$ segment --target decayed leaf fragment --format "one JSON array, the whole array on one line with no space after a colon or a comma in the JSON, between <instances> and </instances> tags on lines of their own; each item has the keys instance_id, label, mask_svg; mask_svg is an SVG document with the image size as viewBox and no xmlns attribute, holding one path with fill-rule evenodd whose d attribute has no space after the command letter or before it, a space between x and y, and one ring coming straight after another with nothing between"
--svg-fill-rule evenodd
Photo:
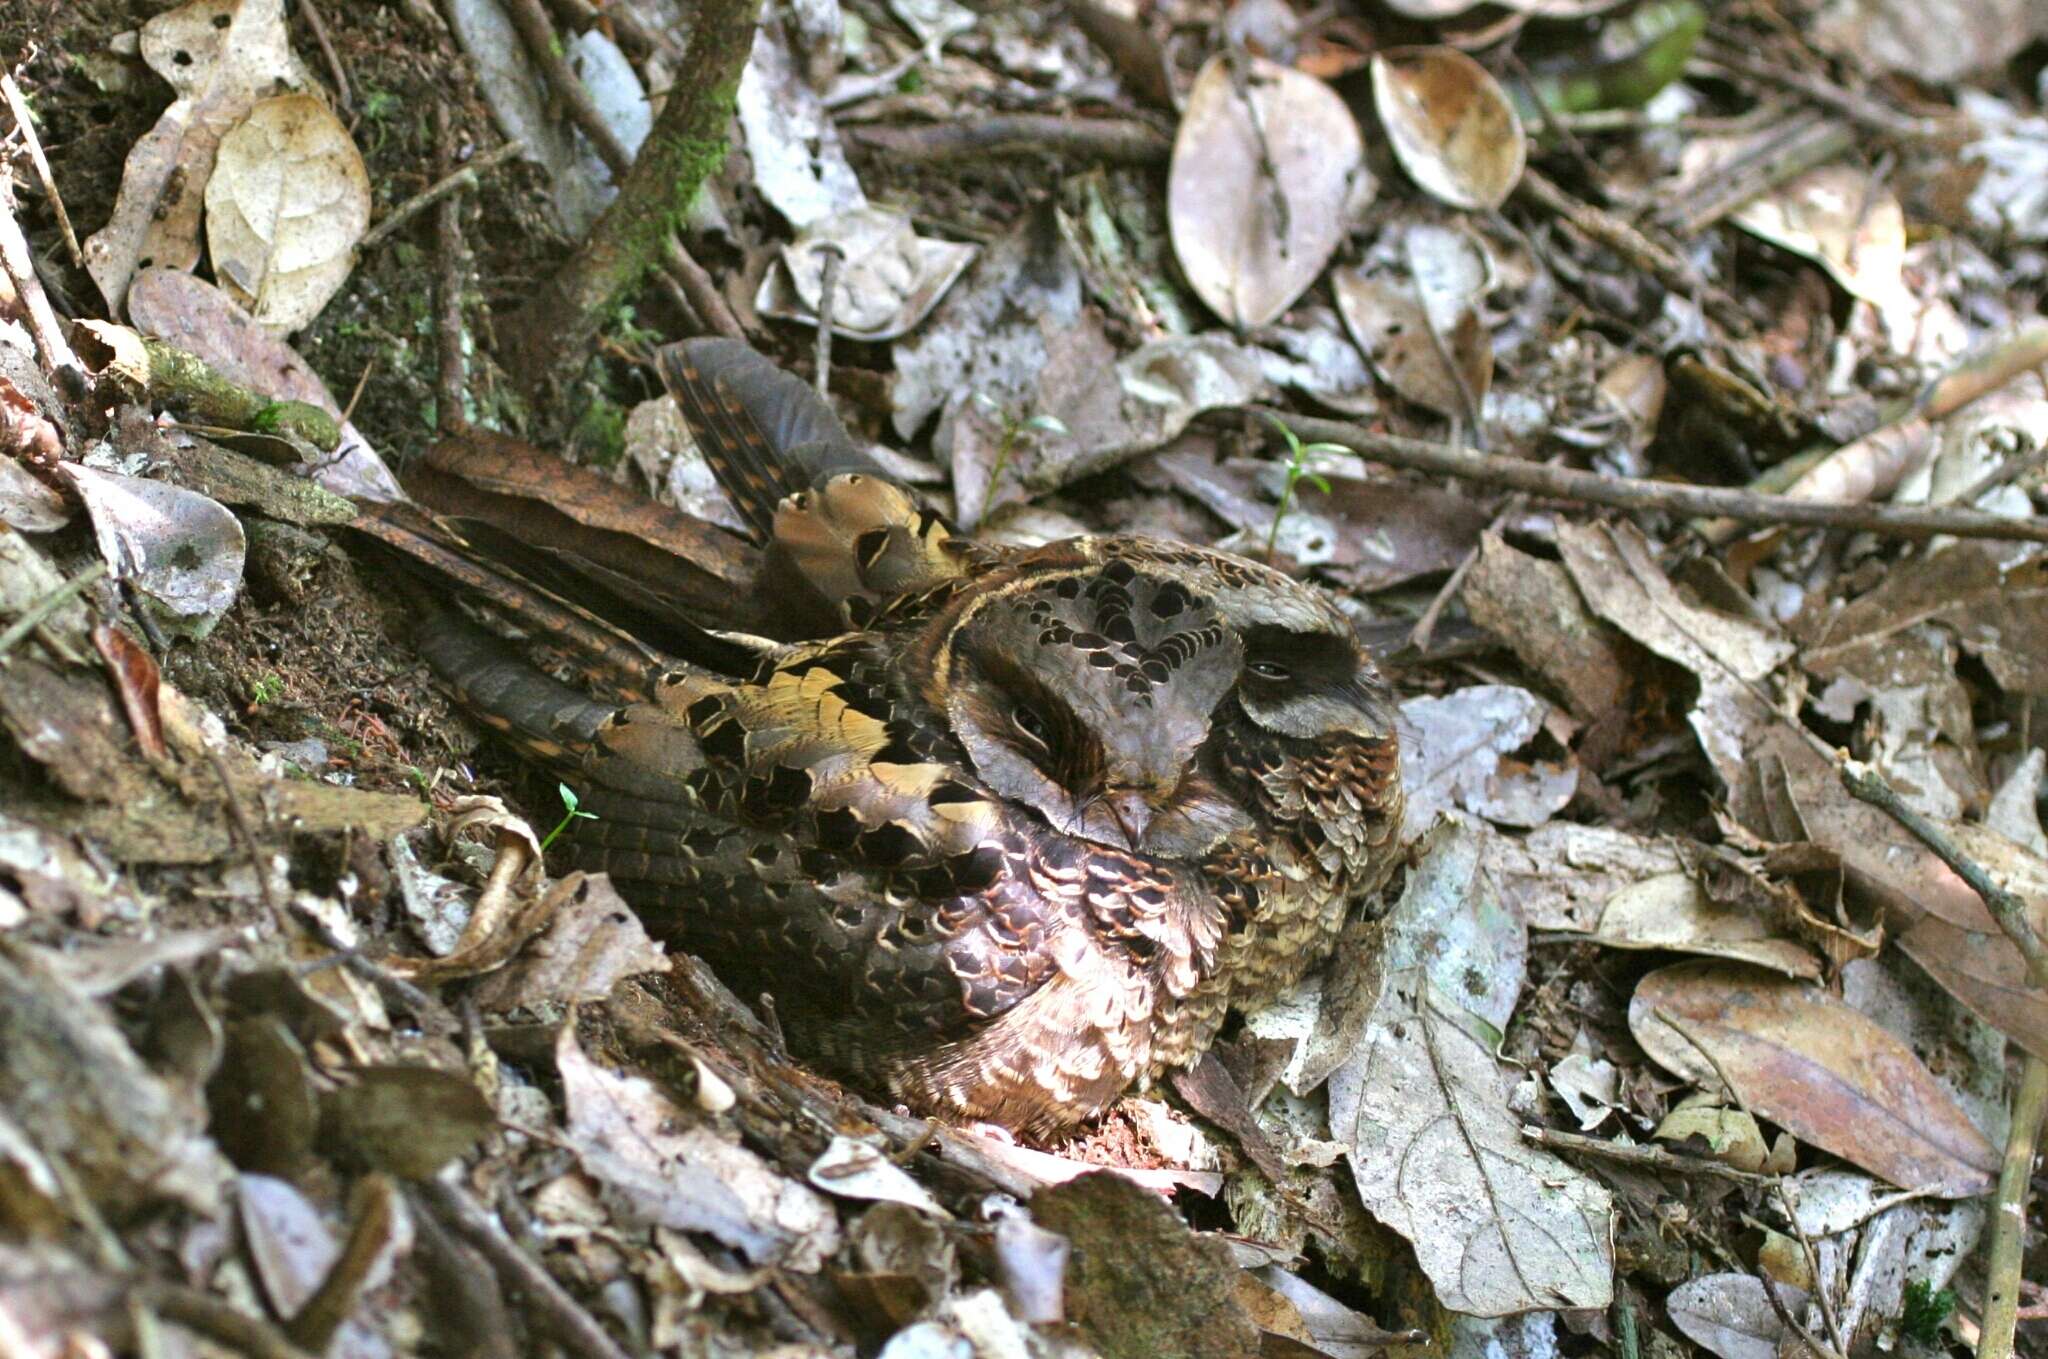
<instances>
[{"instance_id":1,"label":"decayed leaf fragment","mask_svg":"<svg viewBox=\"0 0 2048 1359\"><path fill-rule=\"evenodd\" d=\"M1643 977L1630 1004L1629 1025L1638 1042L1659 1064L1708 1088L1720 1086L1723 1072L1746 1106L1806 1141L1907 1188L1942 1197L1967 1197L1987 1191L1998 1166L1999 1155L1910 1048L1861 1013L1820 990L1737 963L1682 963Z\"/></svg>"},{"instance_id":2,"label":"decayed leaf fragment","mask_svg":"<svg viewBox=\"0 0 2048 1359\"><path fill-rule=\"evenodd\" d=\"M295 330L310 322L345 281L353 263L353 250L368 224L371 200L367 171L347 130L322 101L306 94L262 100L221 142L206 193L208 242L216 274L225 289L250 308L258 321L281 331Z\"/></svg>"},{"instance_id":3,"label":"decayed leaf fragment","mask_svg":"<svg viewBox=\"0 0 2048 1359\"><path fill-rule=\"evenodd\" d=\"M1471 58L1451 47L1398 49L1374 56L1372 64L1375 103L1398 160L1418 186L1452 207L1474 210L1498 208L1519 181L1526 163L1526 134L1510 100L1494 77Z\"/></svg>"},{"instance_id":4,"label":"decayed leaf fragment","mask_svg":"<svg viewBox=\"0 0 2048 1359\"><path fill-rule=\"evenodd\" d=\"M1318 277L1371 188L1358 125L1341 98L1320 80L1260 58L1219 55L1209 61L1195 80L1175 143L1168 188L1169 225L1176 253L1194 291L1219 317L1238 329L1267 324L1282 313Z\"/></svg>"},{"instance_id":5,"label":"decayed leaf fragment","mask_svg":"<svg viewBox=\"0 0 2048 1359\"><path fill-rule=\"evenodd\" d=\"M1495 366L1491 340L1478 309L1493 281L1493 264L1478 238L1452 227L1417 221L1400 232L1399 268L1376 269L1370 264L1333 271L1332 282L1341 315L1354 340L1396 392L1408 400L1476 427Z\"/></svg>"}]
</instances>

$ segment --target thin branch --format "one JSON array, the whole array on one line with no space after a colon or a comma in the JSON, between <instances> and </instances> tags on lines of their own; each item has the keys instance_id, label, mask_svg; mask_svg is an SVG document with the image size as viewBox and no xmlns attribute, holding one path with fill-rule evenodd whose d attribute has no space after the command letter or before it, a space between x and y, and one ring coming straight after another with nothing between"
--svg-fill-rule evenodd
<instances>
[{"instance_id":1,"label":"thin branch","mask_svg":"<svg viewBox=\"0 0 2048 1359\"><path fill-rule=\"evenodd\" d=\"M0 658L4 658L13 647L66 603L108 573L105 561L96 561L54 588L30 605L14 623L0 633Z\"/></svg>"},{"instance_id":2,"label":"thin branch","mask_svg":"<svg viewBox=\"0 0 2048 1359\"><path fill-rule=\"evenodd\" d=\"M635 156L606 121L581 80L569 66L561 40L539 0L502 0L503 8L517 28L528 53L538 67L566 113L592 145L611 172L615 183L624 179Z\"/></svg>"},{"instance_id":3,"label":"thin branch","mask_svg":"<svg viewBox=\"0 0 2048 1359\"><path fill-rule=\"evenodd\" d=\"M413 1184L410 1197L452 1232L487 1258L507 1294L522 1301L537 1326L567 1351L584 1359L629 1359L626 1351L584 1310L558 1281L513 1241L495 1214L490 1213L463 1190L438 1179Z\"/></svg>"},{"instance_id":4,"label":"thin branch","mask_svg":"<svg viewBox=\"0 0 2048 1359\"><path fill-rule=\"evenodd\" d=\"M852 125L841 128L842 135L856 147L903 161L945 161L1005 155L1048 154L1119 164L1142 165L1163 163L1171 156L1172 140L1153 125L1133 119L1073 118L1042 114L1011 114L964 122Z\"/></svg>"},{"instance_id":5,"label":"thin branch","mask_svg":"<svg viewBox=\"0 0 2048 1359\"><path fill-rule=\"evenodd\" d=\"M0 71L0 93L21 133L32 164L55 216L69 254L75 266L81 270L86 268L81 249L42 146L36 132L25 100L12 74ZM24 67L33 59L34 51L32 47L21 62Z\"/></svg>"},{"instance_id":6,"label":"thin branch","mask_svg":"<svg viewBox=\"0 0 2048 1359\"><path fill-rule=\"evenodd\" d=\"M2011 1359L2017 1318L2025 1237L2025 1213L2034 1160L2048 1100L2048 1064L2029 1052L2024 1059L2020 1088L2014 1099L2010 1129L2003 1157L1985 1257L1985 1303L1980 1332L1977 1359Z\"/></svg>"},{"instance_id":7,"label":"thin branch","mask_svg":"<svg viewBox=\"0 0 2048 1359\"><path fill-rule=\"evenodd\" d=\"M0 268L23 305L26 323L42 358L45 372L54 379L68 371L75 378L84 372L64 333L63 328L35 272L31 251L15 214L11 176L0 175ZM70 384L60 383L60 390Z\"/></svg>"},{"instance_id":8,"label":"thin branch","mask_svg":"<svg viewBox=\"0 0 2048 1359\"><path fill-rule=\"evenodd\" d=\"M1886 812L1939 858L1981 898L1991 915L2025 959L2034 986L2048 993L2048 949L2030 921L2024 899L1997 883L1982 866L1961 851L1944 831L1906 804L1888 782L1862 762L1844 759L1837 764L1843 785L1853 796Z\"/></svg>"},{"instance_id":9,"label":"thin branch","mask_svg":"<svg viewBox=\"0 0 2048 1359\"><path fill-rule=\"evenodd\" d=\"M459 190L477 188L481 176L524 152L527 144L522 140L513 139L487 153L482 154L394 208L375 226L366 233L358 247L359 254L366 254L381 244L418 214Z\"/></svg>"},{"instance_id":10,"label":"thin branch","mask_svg":"<svg viewBox=\"0 0 2048 1359\"><path fill-rule=\"evenodd\" d=\"M1658 512L1691 517L1724 517L1750 523L1865 530L1889 537L1918 540L1940 535L2000 540L2048 542L2048 518L2013 518L1949 507L1875 505L1809 501L1727 488L1705 487L1616 477L1473 452L1431 442L1375 432L1360 425L1253 406L1244 408L1252 415L1282 418L1303 439L1341 444L1370 459L1398 467L1518 490L1545 497L1603 505L1634 512Z\"/></svg>"},{"instance_id":11,"label":"thin branch","mask_svg":"<svg viewBox=\"0 0 2048 1359\"><path fill-rule=\"evenodd\" d=\"M1627 1144L1526 1124L1520 1130L1524 1139L1552 1150L1607 1160L1655 1172L1706 1176L1748 1185L1768 1183L1771 1177L1741 1169L1710 1158L1683 1154L1653 1145Z\"/></svg>"},{"instance_id":12,"label":"thin branch","mask_svg":"<svg viewBox=\"0 0 2048 1359\"><path fill-rule=\"evenodd\" d=\"M709 331L729 338L743 340L747 338L740 323L709 273L672 234L663 244L663 273L673 281Z\"/></svg>"}]
</instances>

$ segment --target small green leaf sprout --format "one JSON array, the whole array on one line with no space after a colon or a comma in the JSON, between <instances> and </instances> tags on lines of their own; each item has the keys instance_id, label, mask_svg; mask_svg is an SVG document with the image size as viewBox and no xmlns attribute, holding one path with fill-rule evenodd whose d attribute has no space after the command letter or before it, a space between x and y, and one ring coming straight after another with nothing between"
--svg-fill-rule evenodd
<instances>
[{"instance_id":1,"label":"small green leaf sprout","mask_svg":"<svg viewBox=\"0 0 2048 1359\"><path fill-rule=\"evenodd\" d=\"M561 819L542 840L540 847L544 853L562 832L576 819L598 819L596 814L581 809L579 796L565 783L558 783L558 790L565 812Z\"/></svg>"},{"instance_id":2,"label":"small green leaf sprout","mask_svg":"<svg viewBox=\"0 0 2048 1359\"><path fill-rule=\"evenodd\" d=\"M1268 562L1275 556L1278 532L1282 521L1292 508L1298 484L1305 484L1326 495L1332 490L1327 479L1309 467L1310 460L1318 456L1351 452L1340 444L1321 442L1305 444L1283 421L1269 414L1265 416L1286 442L1289 452L1285 470L1285 478L1269 530L1265 552Z\"/></svg>"}]
</instances>

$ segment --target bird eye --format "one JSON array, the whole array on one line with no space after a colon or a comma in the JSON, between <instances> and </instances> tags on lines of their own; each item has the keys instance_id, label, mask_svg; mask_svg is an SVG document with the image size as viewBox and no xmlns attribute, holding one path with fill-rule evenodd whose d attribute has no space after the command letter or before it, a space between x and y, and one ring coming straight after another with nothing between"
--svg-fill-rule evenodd
<instances>
[{"instance_id":1,"label":"bird eye","mask_svg":"<svg viewBox=\"0 0 2048 1359\"><path fill-rule=\"evenodd\" d=\"M1027 705L1019 704L1012 709L1011 719L1016 731L1030 743L1049 753L1051 741L1049 724L1037 710Z\"/></svg>"},{"instance_id":2,"label":"bird eye","mask_svg":"<svg viewBox=\"0 0 2048 1359\"><path fill-rule=\"evenodd\" d=\"M1277 682L1292 679L1292 671L1282 664L1265 660L1253 660L1246 663L1246 669L1254 676L1262 680Z\"/></svg>"}]
</instances>

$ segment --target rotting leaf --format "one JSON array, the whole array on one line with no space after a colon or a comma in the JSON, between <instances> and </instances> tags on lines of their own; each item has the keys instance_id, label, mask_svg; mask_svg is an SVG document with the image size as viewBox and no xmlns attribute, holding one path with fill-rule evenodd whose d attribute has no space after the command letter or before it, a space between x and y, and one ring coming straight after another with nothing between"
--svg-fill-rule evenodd
<instances>
[{"instance_id":1,"label":"rotting leaf","mask_svg":"<svg viewBox=\"0 0 2048 1359\"><path fill-rule=\"evenodd\" d=\"M638 915L619 896L607 875L571 873L548 894L557 904L550 909L546 930L526 944L509 965L485 978L475 991L476 1003L488 1012L551 1003L595 1002L607 999L618 982L632 976L668 971L669 963L660 945L650 940Z\"/></svg>"},{"instance_id":2,"label":"rotting leaf","mask_svg":"<svg viewBox=\"0 0 2048 1359\"><path fill-rule=\"evenodd\" d=\"M461 1076L424 1066L389 1066L360 1069L352 1074L351 1084L325 1094L320 1101L320 1139L351 1161L414 1179L430 1178L450 1161L469 1152L495 1125L495 1112L473 1082Z\"/></svg>"},{"instance_id":3,"label":"rotting leaf","mask_svg":"<svg viewBox=\"0 0 2048 1359\"><path fill-rule=\"evenodd\" d=\"M1893 323L1904 310L1904 329L1910 330L1910 319L1917 306L1902 279L1907 237L1903 212L1890 190L1853 166L1823 165L1749 201L1730 220L1763 240L1819 263L1849 294L1874 304ZM1893 334L1903 328L1898 324L1887 324Z\"/></svg>"},{"instance_id":4,"label":"rotting leaf","mask_svg":"<svg viewBox=\"0 0 2048 1359\"><path fill-rule=\"evenodd\" d=\"M1720 1359L1779 1359L1781 1344L1794 1338L1769 1301L1764 1280L1752 1274L1724 1273L1692 1277L1670 1293L1665 1304L1672 1322L1686 1337ZM1807 1298L1803 1291L1779 1284L1779 1298L1794 1317L1804 1314Z\"/></svg>"},{"instance_id":5,"label":"rotting leaf","mask_svg":"<svg viewBox=\"0 0 2048 1359\"><path fill-rule=\"evenodd\" d=\"M368 225L371 197L367 170L347 130L323 102L309 95L289 95L261 101L222 139L206 192L208 243L215 273L224 288L250 308L258 322L284 333L310 324L346 280L354 261L354 248Z\"/></svg>"},{"instance_id":6,"label":"rotting leaf","mask_svg":"<svg viewBox=\"0 0 2048 1359\"><path fill-rule=\"evenodd\" d=\"M764 315L816 324L823 295L824 261L828 249L843 257L835 273L832 320L835 331L855 339L879 342L899 338L920 324L975 258L976 246L918 236L907 214L861 204L810 224L780 251L779 266L765 274L754 305Z\"/></svg>"},{"instance_id":7,"label":"rotting leaf","mask_svg":"<svg viewBox=\"0 0 2048 1359\"><path fill-rule=\"evenodd\" d=\"M1416 222L1397 233L1401 246L1398 263L1378 267L1373 263L1332 271L1332 283L1341 314L1356 343L1387 382L1402 398L1476 428L1495 365L1491 341L1478 307L1493 282L1493 266L1481 241L1460 229Z\"/></svg>"},{"instance_id":8,"label":"rotting leaf","mask_svg":"<svg viewBox=\"0 0 2048 1359\"><path fill-rule=\"evenodd\" d=\"M1810 951L1790 940L1772 937L1766 922L1751 912L1715 903L1695 878L1682 872L1655 876L1622 888L1607 900L1591 933L1604 946L1626 949L1678 951L1756 964L1795 978L1818 980L1820 963Z\"/></svg>"},{"instance_id":9,"label":"rotting leaf","mask_svg":"<svg viewBox=\"0 0 2048 1359\"><path fill-rule=\"evenodd\" d=\"M179 630L204 635L233 603L239 592L246 549L245 533L234 515L209 497L167 483L100 471L71 462L60 468L88 510L101 553L116 578L130 583L157 604Z\"/></svg>"},{"instance_id":10,"label":"rotting leaf","mask_svg":"<svg viewBox=\"0 0 2048 1359\"><path fill-rule=\"evenodd\" d=\"M1551 706L1529 691L1506 685L1476 685L1441 696L1410 699L1401 706L1402 722L1415 738L1402 741L1403 780L1409 797L1402 836L1406 842L1421 834L1439 813L1455 806L1504 825L1538 827L1563 808L1578 789L1579 772L1571 760L1518 759L1515 754L1538 734Z\"/></svg>"},{"instance_id":11,"label":"rotting leaf","mask_svg":"<svg viewBox=\"0 0 2048 1359\"><path fill-rule=\"evenodd\" d=\"M1906 1188L1944 1197L1968 1197L1988 1190L1999 1155L1908 1047L1868 1018L1825 992L1744 965L1714 962L1680 964L1651 973L1639 983L1628 1012L1634 1037L1659 1064L1709 1089L1721 1086L1716 1063L1745 1105L1808 1142Z\"/></svg>"},{"instance_id":12,"label":"rotting leaf","mask_svg":"<svg viewBox=\"0 0 2048 1359\"><path fill-rule=\"evenodd\" d=\"M402 500L403 494L394 476L352 423L341 419L342 408L304 359L281 339L261 325L217 287L193 275L165 268L146 268L136 274L128 290L128 313L136 328L151 337L167 340L203 360L225 379L278 400L297 400L318 407L341 422L340 447L301 472L337 494L379 501Z\"/></svg>"},{"instance_id":13,"label":"rotting leaf","mask_svg":"<svg viewBox=\"0 0 2048 1359\"><path fill-rule=\"evenodd\" d=\"M1533 1310L1606 1307L1612 1298L1613 1262L1610 1195L1597 1182L1548 1152L1527 1144L1507 1107L1510 1081L1468 1017L1451 1008L1418 972L1394 977L1357 1056L1330 1076L1329 1103L1332 1134L1344 1144L1366 1210L1410 1241L1443 1306L1457 1312L1494 1317Z\"/></svg>"},{"instance_id":14,"label":"rotting leaf","mask_svg":"<svg viewBox=\"0 0 2048 1359\"><path fill-rule=\"evenodd\" d=\"M1372 66L1375 104L1398 160L1418 186L1449 205L1473 211L1499 208L1520 180L1526 163L1526 135L1511 100L1491 74L1466 54L1448 47L1405 48L1374 55Z\"/></svg>"},{"instance_id":15,"label":"rotting leaf","mask_svg":"<svg viewBox=\"0 0 2048 1359\"><path fill-rule=\"evenodd\" d=\"M1168 218L1175 251L1194 292L1225 322L1238 329L1267 324L1279 316L1319 275L1372 188L1357 124L1343 100L1322 81L1261 58L1223 55L1211 58L1194 81L1175 143L1168 187Z\"/></svg>"},{"instance_id":16,"label":"rotting leaf","mask_svg":"<svg viewBox=\"0 0 2048 1359\"><path fill-rule=\"evenodd\" d=\"M1146 1359L1169 1354L1195 1359L1234 1359L1259 1352L1258 1330L1234 1299L1231 1283L1235 1270L1219 1241L1197 1237L1157 1195L1116 1175L1097 1170L1033 1195L1031 1207L1037 1224L1071 1242L1065 1303L1068 1318L1106 1359Z\"/></svg>"},{"instance_id":17,"label":"rotting leaf","mask_svg":"<svg viewBox=\"0 0 2048 1359\"><path fill-rule=\"evenodd\" d=\"M123 631L104 622L93 627L93 642L114 680L117 692L144 754L152 759L163 759L169 754L164 740L159 704L160 674L154 658Z\"/></svg>"}]
</instances>

